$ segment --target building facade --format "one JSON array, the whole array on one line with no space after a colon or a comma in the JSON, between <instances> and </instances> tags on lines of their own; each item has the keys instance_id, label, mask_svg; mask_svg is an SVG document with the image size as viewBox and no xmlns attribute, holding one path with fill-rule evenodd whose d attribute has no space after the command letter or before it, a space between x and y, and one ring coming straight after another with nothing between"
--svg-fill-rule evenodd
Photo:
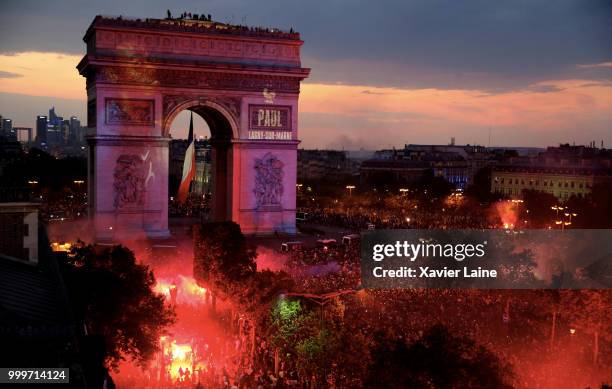
<instances>
[{"instance_id":1,"label":"building facade","mask_svg":"<svg viewBox=\"0 0 612 389\"><path fill-rule=\"evenodd\" d=\"M34 263L38 263L38 208L37 204L24 202L7 202L5 203L0 203L0 254L13 258Z\"/></svg>"},{"instance_id":2,"label":"building facade","mask_svg":"<svg viewBox=\"0 0 612 389\"><path fill-rule=\"evenodd\" d=\"M310 150L300 149L298 152L298 180L316 180L326 178L333 178L339 175L348 176L358 175L359 169L359 164L355 161L347 157L347 152L334 150Z\"/></svg>"},{"instance_id":3,"label":"building facade","mask_svg":"<svg viewBox=\"0 0 612 389\"><path fill-rule=\"evenodd\" d=\"M377 176L384 175L393 177L393 179L408 183L418 180L428 171L432 172L434 176L443 178L458 189L464 189L473 183L475 174L481 169L489 165L492 161L492 157L485 147L469 145L420 145L410 144L399 150L380 150L376 152L374 158L363 162L360 169L362 180L370 180Z\"/></svg>"},{"instance_id":4,"label":"building facade","mask_svg":"<svg viewBox=\"0 0 612 389\"><path fill-rule=\"evenodd\" d=\"M491 176L491 192L515 198L521 197L525 190L534 190L551 194L560 200L565 201L572 197L584 198L591 193L593 186L602 183L612 182L612 151L593 147L562 145L558 147L551 147L534 158L515 158L500 164L494 167Z\"/></svg>"}]
</instances>

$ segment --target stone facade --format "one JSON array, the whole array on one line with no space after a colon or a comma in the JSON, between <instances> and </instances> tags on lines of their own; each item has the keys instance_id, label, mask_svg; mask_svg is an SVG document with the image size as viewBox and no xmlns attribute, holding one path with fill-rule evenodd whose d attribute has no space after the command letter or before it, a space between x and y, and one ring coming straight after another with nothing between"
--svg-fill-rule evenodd
<instances>
[{"instance_id":1,"label":"stone facade","mask_svg":"<svg viewBox=\"0 0 612 389\"><path fill-rule=\"evenodd\" d=\"M89 142L89 198L90 212L98 240L168 236L168 172L170 129L173 119L182 111L188 109L205 118L211 130L213 198L213 219L232 220L240 224L244 233L269 234L277 232L295 233L295 198L299 84L310 72L301 66L299 53L302 42L296 33L256 33L252 30L223 26L223 30L213 24L181 26L179 22L158 20L132 21L97 16L86 33L87 53L77 68L87 81ZM259 122L255 132L249 117L254 108L265 111L265 120Z\"/></svg>"}]
</instances>

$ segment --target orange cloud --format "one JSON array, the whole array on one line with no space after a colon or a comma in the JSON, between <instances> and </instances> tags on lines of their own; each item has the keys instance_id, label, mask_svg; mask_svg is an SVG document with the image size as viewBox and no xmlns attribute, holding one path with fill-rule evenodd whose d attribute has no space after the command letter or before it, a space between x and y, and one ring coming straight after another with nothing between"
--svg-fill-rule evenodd
<instances>
[{"instance_id":1,"label":"orange cloud","mask_svg":"<svg viewBox=\"0 0 612 389\"><path fill-rule=\"evenodd\" d=\"M0 78L0 92L24 94L35 96L45 96L72 99L86 99L85 79L78 74L76 67L82 56L45 52L21 52L13 55L0 55L0 72L10 73L16 76L5 78Z\"/></svg>"},{"instance_id":2,"label":"orange cloud","mask_svg":"<svg viewBox=\"0 0 612 389\"><path fill-rule=\"evenodd\" d=\"M612 82L594 82L587 80L562 80L541 82L533 85L528 89L494 94L477 90L404 89L322 84L303 84L300 105L300 112L348 115L358 119L401 124L403 115L414 123L415 118L424 126L432 126L444 122L476 126L525 126L525 128L539 128L554 131L555 126L562 125L569 115L579 116L590 115L595 111L604 112L612 112Z\"/></svg>"},{"instance_id":3,"label":"orange cloud","mask_svg":"<svg viewBox=\"0 0 612 389\"><path fill-rule=\"evenodd\" d=\"M612 68L612 62L602 62L604 63L586 64L582 64L576 66L579 68L585 69L598 68Z\"/></svg>"},{"instance_id":4,"label":"orange cloud","mask_svg":"<svg viewBox=\"0 0 612 389\"><path fill-rule=\"evenodd\" d=\"M531 85L525 89L495 93L470 89L416 89L334 84L303 84L300 99L300 113L308 114L301 117L300 132L305 146L318 147L325 145L330 136L349 136L362 138L371 147L378 147L381 138L403 140L409 136L411 140L425 142L440 142L456 134L465 135L466 140L484 143L486 139L486 128L501 129L515 138L498 138L500 142L525 142L542 145L559 141L590 140L590 136L609 138L609 126L612 121L612 82L574 79L544 81ZM82 56L39 52L24 52L13 55L0 55L0 92L85 100L85 81L78 73L75 67ZM609 67L609 63L580 66Z\"/></svg>"}]
</instances>

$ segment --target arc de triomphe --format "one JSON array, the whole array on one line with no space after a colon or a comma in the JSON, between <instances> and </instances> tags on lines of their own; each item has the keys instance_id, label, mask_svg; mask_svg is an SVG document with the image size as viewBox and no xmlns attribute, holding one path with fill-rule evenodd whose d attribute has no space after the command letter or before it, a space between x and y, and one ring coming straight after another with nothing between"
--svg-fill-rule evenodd
<instances>
[{"instance_id":1,"label":"arc de triomphe","mask_svg":"<svg viewBox=\"0 0 612 389\"><path fill-rule=\"evenodd\" d=\"M298 102L300 82L309 75L309 69L301 67L300 48L303 43L297 33L226 25L206 20L112 18L97 16L85 34L87 52L77 68L86 78L89 135L88 180L89 208L97 239L159 237L168 236L168 182L170 126L179 111L190 110L203 117L210 126L213 162L213 219L237 221L245 233L266 234L276 232L295 233Z\"/></svg>"}]
</instances>

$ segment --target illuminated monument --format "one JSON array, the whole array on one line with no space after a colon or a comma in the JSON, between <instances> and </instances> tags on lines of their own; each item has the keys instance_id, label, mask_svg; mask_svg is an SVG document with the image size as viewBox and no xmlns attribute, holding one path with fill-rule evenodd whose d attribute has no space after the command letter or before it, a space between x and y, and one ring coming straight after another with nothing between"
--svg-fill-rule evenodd
<instances>
[{"instance_id":1,"label":"illuminated monument","mask_svg":"<svg viewBox=\"0 0 612 389\"><path fill-rule=\"evenodd\" d=\"M299 34L271 29L256 29L191 19L140 20L97 16L84 36L88 52L77 67L86 80L88 103L88 126L95 129L89 137L89 207L97 239L168 236L168 181L170 128L173 120L182 110L190 110L204 118L210 127L213 159L213 221L232 220L240 224L245 233L268 234L276 231L291 233L295 232L298 101L300 82L309 75L309 69L301 68Z\"/></svg>"}]
</instances>

